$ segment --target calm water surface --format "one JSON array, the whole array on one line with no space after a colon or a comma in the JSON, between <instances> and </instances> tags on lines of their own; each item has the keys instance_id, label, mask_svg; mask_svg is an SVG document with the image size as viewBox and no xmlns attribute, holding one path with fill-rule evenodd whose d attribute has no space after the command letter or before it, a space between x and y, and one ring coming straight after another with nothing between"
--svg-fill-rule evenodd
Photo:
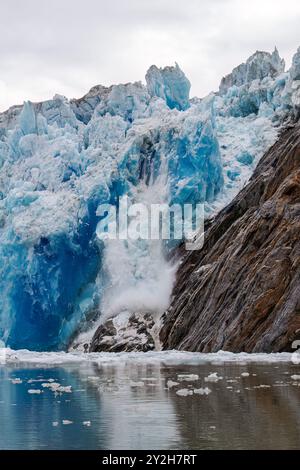
<instances>
[{"instance_id":1,"label":"calm water surface","mask_svg":"<svg viewBox=\"0 0 300 470\"><path fill-rule=\"evenodd\" d=\"M0 418L1 422L0 449L300 449L300 380L291 377L300 374L300 367L291 363L269 364L226 364L220 365L204 364L196 366L175 366L132 364L102 366L85 363L81 364L50 367L33 365L11 366L6 365L0 366ZM55 386L51 388L41 385L54 382L64 387L71 386L71 393L54 391ZM216 372L221 379L216 382L206 382L205 378ZM193 390L208 387L207 395L189 394Z\"/></svg>"}]
</instances>

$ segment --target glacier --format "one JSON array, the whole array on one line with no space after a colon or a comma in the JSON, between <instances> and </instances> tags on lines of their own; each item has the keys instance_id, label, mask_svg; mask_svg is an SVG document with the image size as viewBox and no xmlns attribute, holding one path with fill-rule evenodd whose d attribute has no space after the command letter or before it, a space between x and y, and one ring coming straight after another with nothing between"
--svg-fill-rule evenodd
<instances>
[{"instance_id":1,"label":"glacier","mask_svg":"<svg viewBox=\"0 0 300 470\"><path fill-rule=\"evenodd\" d=\"M21 106L15 106L0 115L0 342L14 349L24 348L37 351L65 350L78 332L90 330L100 318L126 310L154 310L162 314L168 304L176 268L172 265L166 252L168 248L157 243L138 241L134 244L118 241L114 243L101 242L96 238L97 209L100 204L117 204L119 198L124 195L137 202L204 203L206 216L212 216L229 202L246 183L261 156L275 141L282 126L300 115L300 47L294 57L292 66L288 72L276 48L272 54L259 51L222 80L219 91L204 98L189 98L190 83L178 65L162 69L152 66L147 72L145 85L140 82L93 88L83 98L70 100L60 95L41 103L26 102Z\"/></svg>"}]
</instances>

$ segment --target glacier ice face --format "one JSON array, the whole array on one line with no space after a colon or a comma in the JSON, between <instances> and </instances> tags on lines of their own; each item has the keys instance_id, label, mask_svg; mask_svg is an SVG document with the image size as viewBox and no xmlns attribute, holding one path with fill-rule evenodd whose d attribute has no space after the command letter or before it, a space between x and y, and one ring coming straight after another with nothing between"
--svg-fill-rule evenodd
<instances>
[{"instance_id":1,"label":"glacier ice face","mask_svg":"<svg viewBox=\"0 0 300 470\"><path fill-rule=\"evenodd\" d=\"M261 80L267 77L275 78L283 72L285 68L285 61L280 58L277 48L276 47L272 54L262 51L258 51L254 54L244 63L235 68L232 73L224 77L221 82L219 90L221 94L226 93L231 87L235 86L239 87L243 85L251 83L254 80Z\"/></svg>"},{"instance_id":2,"label":"glacier ice face","mask_svg":"<svg viewBox=\"0 0 300 470\"><path fill-rule=\"evenodd\" d=\"M291 71L290 69L290 74L291 80L300 80L300 47L299 47L296 53L293 57Z\"/></svg>"},{"instance_id":3,"label":"glacier ice face","mask_svg":"<svg viewBox=\"0 0 300 470\"><path fill-rule=\"evenodd\" d=\"M99 219L96 214L99 204L116 203L120 196L127 194L133 202L204 203L207 215L213 214L231 200L248 179L261 155L275 141L280 123L298 109L299 88L295 73L298 67L297 54L290 73L282 73L283 64L275 50L274 55L263 53L247 61L249 71L234 72L230 88L189 103L190 84L178 66L161 69L152 66L147 73L147 87L139 83L92 88L82 99L69 101L60 95L42 103L29 103L14 107L0 116L0 340L11 347L39 350L64 349L81 326L92 324L100 311L117 313L118 309L164 309L172 288L173 268L164 256L162 245L146 243L108 245L98 241L95 232Z\"/></svg>"},{"instance_id":4,"label":"glacier ice face","mask_svg":"<svg viewBox=\"0 0 300 470\"><path fill-rule=\"evenodd\" d=\"M163 99L171 109L185 110L189 108L190 105L189 100L189 95L191 84L176 62L175 67L171 67L159 68L154 65L150 67L146 75L147 87L151 96L155 96Z\"/></svg>"}]
</instances>

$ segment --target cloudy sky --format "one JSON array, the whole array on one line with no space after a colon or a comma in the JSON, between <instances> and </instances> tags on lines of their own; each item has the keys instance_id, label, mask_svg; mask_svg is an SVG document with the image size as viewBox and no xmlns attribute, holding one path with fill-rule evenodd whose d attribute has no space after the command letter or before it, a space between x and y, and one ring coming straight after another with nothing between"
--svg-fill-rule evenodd
<instances>
[{"instance_id":1,"label":"cloudy sky","mask_svg":"<svg viewBox=\"0 0 300 470\"><path fill-rule=\"evenodd\" d=\"M188 0L182 1L164 0L1 0L0 19L0 111L28 99L35 101L51 98L57 92L70 98L79 97L95 84L109 85L115 83L143 80L148 67L154 63L160 66L173 64L176 60L192 82L192 95L202 96L218 88L220 78L258 49L271 51L276 44L289 67L293 55L300 43L300 0Z\"/></svg>"}]
</instances>

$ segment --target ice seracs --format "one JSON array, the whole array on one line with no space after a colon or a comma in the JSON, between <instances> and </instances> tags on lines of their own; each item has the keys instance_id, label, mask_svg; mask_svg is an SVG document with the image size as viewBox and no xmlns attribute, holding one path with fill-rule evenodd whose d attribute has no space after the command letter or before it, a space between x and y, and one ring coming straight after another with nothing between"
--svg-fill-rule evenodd
<instances>
[{"instance_id":1,"label":"ice seracs","mask_svg":"<svg viewBox=\"0 0 300 470\"><path fill-rule=\"evenodd\" d=\"M296 53L293 57L291 70L290 71L290 76L291 80L300 80L300 47L299 47Z\"/></svg>"},{"instance_id":2,"label":"ice seracs","mask_svg":"<svg viewBox=\"0 0 300 470\"><path fill-rule=\"evenodd\" d=\"M188 109L190 105L189 100L189 96L191 85L189 81L176 62L175 67L170 66L163 68L159 68L154 65L150 67L146 75L147 88L151 96L159 97L166 101L167 105L172 109L184 110Z\"/></svg>"},{"instance_id":3,"label":"ice seracs","mask_svg":"<svg viewBox=\"0 0 300 470\"><path fill-rule=\"evenodd\" d=\"M219 90L221 94L226 93L231 87L236 86L238 87L250 83L255 80L261 80L267 77L274 79L285 70L285 60L280 58L277 48L276 47L272 54L262 51L257 51L244 63L233 69L233 71L222 79Z\"/></svg>"}]
</instances>

